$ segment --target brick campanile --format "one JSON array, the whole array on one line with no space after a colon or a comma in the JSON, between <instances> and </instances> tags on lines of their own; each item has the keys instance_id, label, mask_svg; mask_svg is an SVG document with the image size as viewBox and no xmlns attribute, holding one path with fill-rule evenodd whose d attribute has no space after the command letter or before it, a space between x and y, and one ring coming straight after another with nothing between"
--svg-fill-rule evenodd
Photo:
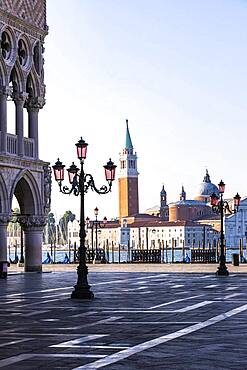
<instances>
[{"instance_id":1,"label":"brick campanile","mask_svg":"<svg viewBox=\"0 0 247 370\"><path fill-rule=\"evenodd\" d=\"M129 131L128 120L126 120L126 138L125 147L120 153L120 158L119 169L120 167L118 183L119 191L119 217L120 221L123 217L127 217L139 213L139 206L138 183L137 158L136 152L133 151L133 147Z\"/></svg>"}]
</instances>

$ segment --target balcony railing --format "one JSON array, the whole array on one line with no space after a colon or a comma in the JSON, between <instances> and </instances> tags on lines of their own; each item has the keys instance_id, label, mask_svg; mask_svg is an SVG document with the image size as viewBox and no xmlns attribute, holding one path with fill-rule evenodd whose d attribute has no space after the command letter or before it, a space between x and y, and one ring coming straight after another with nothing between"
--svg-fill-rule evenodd
<instances>
[{"instance_id":1,"label":"balcony railing","mask_svg":"<svg viewBox=\"0 0 247 370\"><path fill-rule=\"evenodd\" d=\"M35 145L34 139L28 138L24 138L24 155L25 157L34 158L34 153L35 153L34 149Z\"/></svg>"},{"instance_id":2,"label":"balcony railing","mask_svg":"<svg viewBox=\"0 0 247 370\"><path fill-rule=\"evenodd\" d=\"M18 156L18 139L17 135L9 134L9 132L6 136L7 140L7 154L11 156ZM34 139L30 138L24 138L24 157L29 158L35 158L35 143ZM2 150L1 149L1 130L0 133L0 154Z\"/></svg>"},{"instance_id":3,"label":"balcony railing","mask_svg":"<svg viewBox=\"0 0 247 370\"><path fill-rule=\"evenodd\" d=\"M17 150L17 136L12 134L7 134L7 153L11 155L18 155Z\"/></svg>"}]
</instances>

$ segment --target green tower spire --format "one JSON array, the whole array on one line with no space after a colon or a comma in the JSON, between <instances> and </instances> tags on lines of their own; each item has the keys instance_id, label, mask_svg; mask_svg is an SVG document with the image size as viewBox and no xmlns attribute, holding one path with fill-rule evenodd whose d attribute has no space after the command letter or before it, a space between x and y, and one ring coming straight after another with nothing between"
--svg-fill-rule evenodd
<instances>
[{"instance_id":1,"label":"green tower spire","mask_svg":"<svg viewBox=\"0 0 247 370\"><path fill-rule=\"evenodd\" d=\"M131 139L128 125L128 121L126 118L126 138L125 149L133 149L133 145Z\"/></svg>"}]
</instances>

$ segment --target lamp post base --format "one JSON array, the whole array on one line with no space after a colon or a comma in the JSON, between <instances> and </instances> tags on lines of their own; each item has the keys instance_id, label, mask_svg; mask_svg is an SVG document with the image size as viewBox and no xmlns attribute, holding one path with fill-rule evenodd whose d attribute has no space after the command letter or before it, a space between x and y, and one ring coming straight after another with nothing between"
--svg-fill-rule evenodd
<instances>
[{"instance_id":1,"label":"lamp post base","mask_svg":"<svg viewBox=\"0 0 247 370\"><path fill-rule=\"evenodd\" d=\"M88 285L88 288L82 287L78 287L76 284L74 291L72 291L71 295L71 299L79 299L90 300L94 299L94 295L93 292L90 291L90 287Z\"/></svg>"},{"instance_id":2,"label":"lamp post base","mask_svg":"<svg viewBox=\"0 0 247 370\"><path fill-rule=\"evenodd\" d=\"M216 270L216 275L219 276L227 276L229 275L229 271L227 269L226 265L220 265L218 268L217 272Z\"/></svg>"}]
</instances>

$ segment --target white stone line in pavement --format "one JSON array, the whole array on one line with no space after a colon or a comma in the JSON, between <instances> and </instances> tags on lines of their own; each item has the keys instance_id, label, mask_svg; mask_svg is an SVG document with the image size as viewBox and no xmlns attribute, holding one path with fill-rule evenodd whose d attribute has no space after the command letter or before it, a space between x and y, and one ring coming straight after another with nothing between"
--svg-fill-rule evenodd
<instances>
[{"instance_id":1,"label":"white stone line in pavement","mask_svg":"<svg viewBox=\"0 0 247 370\"><path fill-rule=\"evenodd\" d=\"M80 348L97 349L126 349L130 347L128 346L114 346L108 345L110 346L106 345L83 345L75 348Z\"/></svg>"},{"instance_id":2,"label":"white stone line in pavement","mask_svg":"<svg viewBox=\"0 0 247 370\"><path fill-rule=\"evenodd\" d=\"M184 313L189 311L194 310L198 308L202 307L206 305L212 304L215 301L209 301L205 300L207 301L203 301L196 304L185 307L180 309L174 310L174 312L180 313Z\"/></svg>"},{"instance_id":3,"label":"white stone line in pavement","mask_svg":"<svg viewBox=\"0 0 247 370\"><path fill-rule=\"evenodd\" d=\"M108 311L108 310L100 312L103 314L109 314L109 313L113 314L128 313L137 314L141 313L153 314L167 313L174 314L172 313L182 312L178 310L155 310L143 309L131 310L127 310L117 309L119 310L112 311Z\"/></svg>"},{"instance_id":4,"label":"white stone line in pavement","mask_svg":"<svg viewBox=\"0 0 247 370\"><path fill-rule=\"evenodd\" d=\"M16 340L10 342L2 343L1 342L0 347L5 347L11 345L25 342L30 341L35 339L33 338L26 338L22 339Z\"/></svg>"},{"instance_id":5,"label":"white stone line in pavement","mask_svg":"<svg viewBox=\"0 0 247 370\"><path fill-rule=\"evenodd\" d=\"M94 326L100 325L102 324L106 324L114 322L120 319L122 319L122 316L113 316L106 319L104 319L97 321L96 321L92 323L82 325L82 328Z\"/></svg>"},{"instance_id":6,"label":"white stone line in pavement","mask_svg":"<svg viewBox=\"0 0 247 370\"><path fill-rule=\"evenodd\" d=\"M10 357L2 360L0 360L0 368L2 367L9 366L16 363L20 362L24 360L30 359L30 358L34 357L34 354L28 353L30 354L22 354L15 356Z\"/></svg>"},{"instance_id":7,"label":"white stone line in pavement","mask_svg":"<svg viewBox=\"0 0 247 370\"><path fill-rule=\"evenodd\" d=\"M61 330L66 331L70 330L70 331L74 330L83 329L87 327L97 326L98 325L103 324L107 324L115 321L122 318L122 316L116 316L105 319L99 320L100 321L95 321L91 323L85 323L81 325L70 327L57 327L56 330Z\"/></svg>"},{"instance_id":8,"label":"white stone line in pavement","mask_svg":"<svg viewBox=\"0 0 247 370\"><path fill-rule=\"evenodd\" d=\"M203 296L205 294L201 294L199 295L193 296L179 299L172 301L160 304L155 306L149 307L149 309L154 309L165 306L180 302L196 298Z\"/></svg>"},{"instance_id":9,"label":"white stone line in pavement","mask_svg":"<svg viewBox=\"0 0 247 370\"><path fill-rule=\"evenodd\" d=\"M52 298L60 296L70 295L72 293L70 292L67 292L63 293L54 294L50 295L36 297L41 299L48 298ZM34 297L32 298L37 298L35 297Z\"/></svg>"},{"instance_id":10,"label":"white stone line in pavement","mask_svg":"<svg viewBox=\"0 0 247 370\"><path fill-rule=\"evenodd\" d=\"M5 297L5 296L9 298L11 297L15 297L29 295L33 294L51 292L61 290L66 290L71 289L74 287L72 286L66 286L68 287L56 288L52 288L34 291L25 292L19 293L6 294L0 295L0 297ZM127 278L109 281L102 282L91 284L92 286L105 285L120 283L127 283L125 282L131 283L139 280L143 280L143 277L138 277L134 278ZM162 274L148 276L144 278L148 280L153 279L160 277L165 277L169 275L170 274L164 273L160 273Z\"/></svg>"},{"instance_id":11,"label":"white stone line in pavement","mask_svg":"<svg viewBox=\"0 0 247 370\"><path fill-rule=\"evenodd\" d=\"M170 289L178 289L176 288L184 287L184 284L178 284L170 287L172 288Z\"/></svg>"},{"instance_id":12,"label":"white stone line in pavement","mask_svg":"<svg viewBox=\"0 0 247 370\"><path fill-rule=\"evenodd\" d=\"M43 290L32 291L19 293L15 293L6 295L6 296L11 297L22 296L32 294L32 295L34 294L48 292L56 291L61 290L71 289L74 287L72 286L66 286L68 287L58 288L51 288ZM2 297L5 295L0 295L0 297Z\"/></svg>"},{"instance_id":13,"label":"white stone line in pavement","mask_svg":"<svg viewBox=\"0 0 247 370\"><path fill-rule=\"evenodd\" d=\"M16 306L18 309L21 308L34 306L46 303L54 302L56 301L68 299L65 297L61 297L59 298L48 300L44 300L44 301L42 300L31 303L24 304L22 305L18 305Z\"/></svg>"},{"instance_id":14,"label":"white stone line in pavement","mask_svg":"<svg viewBox=\"0 0 247 370\"><path fill-rule=\"evenodd\" d=\"M32 333L32 338L33 336L38 337L48 337L46 336L53 337L59 337L66 338L64 337L72 338L76 338L74 337L82 334L70 333L72 334L60 333ZM30 331L29 333L25 333L23 328L20 329L24 332L15 332L9 333L9 331L8 330L2 331L0 333L0 338L4 338L5 339L12 336L15 337L28 337L29 334L30 336Z\"/></svg>"},{"instance_id":15,"label":"white stone line in pavement","mask_svg":"<svg viewBox=\"0 0 247 370\"><path fill-rule=\"evenodd\" d=\"M10 300L5 302L1 302L1 306L4 305L6 305L15 303L19 303L22 301L19 299L17 300Z\"/></svg>"},{"instance_id":16,"label":"white stone line in pavement","mask_svg":"<svg viewBox=\"0 0 247 370\"><path fill-rule=\"evenodd\" d=\"M57 358L55 357L62 358L97 358L103 358L107 356L108 355L92 354L67 354L69 353L60 354L62 353L42 354L37 353L33 355L36 357L44 357L48 358L51 357Z\"/></svg>"},{"instance_id":17,"label":"white stone line in pavement","mask_svg":"<svg viewBox=\"0 0 247 370\"><path fill-rule=\"evenodd\" d=\"M49 310L41 310L43 311L39 310L35 310L37 311L28 312L30 313L19 313L24 317L29 317L42 314L50 312Z\"/></svg>"},{"instance_id":18,"label":"white stone line in pavement","mask_svg":"<svg viewBox=\"0 0 247 370\"><path fill-rule=\"evenodd\" d=\"M120 295L125 294L132 295L130 294L136 295L136 293L137 289L132 289L134 290L129 289L125 289L125 290L120 291L116 293L117 292L112 293L111 291L105 292L96 292L95 295L98 296L100 295L104 296L108 296L112 298L117 297ZM151 293L153 291L148 291L144 290L146 291L139 291L138 294L139 295Z\"/></svg>"},{"instance_id":19,"label":"white stone line in pavement","mask_svg":"<svg viewBox=\"0 0 247 370\"><path fill-rule=\"evenodd\" d=\"M98 360L92 363L80 366L71 370L84 370L97 369L118 362L131 356L149 349L180 337L184 336L220 322L230 317L238 314L242 312L247 310L247 304L244 305L229 311L213 317L207 320L188 327L166 335L156 338L152 340L141 343L128 349L123 350L111 355L107 356L103 359Z\"/></svg>"},{"instance_id":20,"label":"white stone line in pavement","mask_svg":"<svg viewBox=\"0 0 247 370\"><path fill-rule=\"evenodd\" d=\"M67 315L71 318L74 317L72 318L83 317L93 315L99 313L96 311L89 311L91 312L86 312L73 315Z\"/></svg>"},{"instance_id":21,"label":"white stone line in pavement","mask_svg":"<svg viewBox=\"0 0 247 370\"><path fill-rule=\"evenodd\" d=\"M236 296L243 295L243 293L232 293L234 294L227 295L223 298L224 300L235 297Z\"/></svg>"},{"instance_id":22,"label":"white stone line in pavement","mask_svg":"<svg viewBox=\"0 0 247 370\"><path fill-rule=\"evenodd\" d=\"M152 325L159 324L157 325L163 324L167 325L168 324L177 325L194 324L199 322L197 321L180 321L182 322L177 321L173 322L174 321L123 321L119 322L115 322L114 325L118 324L119 325L125 324L128 325Z\"/></svg>"},{"instance_id":23,"label":"white stone line in pavement","mask_svg":"<svg viewBox=\"0 0 247 370\"><path fill-rule=\"evenodd\" d=\"M107 334L101 334L99 335L91 335L85 336L72 340L68 341L53 345L48 346L50 347L55 348L69 348L74 347L86 342L101 338L107 336Z\"/></svg>"},{"instance_id":24,"label":"white stone line in pavement","mask_svg":"<svg viewBox=\"0 0 247 370\"><path fill-rule=\"evenodd\" d=\"M69 358L101 358L99 359L106 357L106 355L94 354L48 354L30 353L28 354L23 354L15 356L10 357L2 360L0 360L0 368L8 366L25 360L28 360L35 357L42 358Z\"/></svg>"},{"instance_id":25,"label":"white stone line in pavement","mask_svg":"<svg viewBox=\"0 0 247 370\"><path fill-rule=\"evenodd\" d=\"M197 277L200 279L210 278L214 278L214 275L210 274L212 275L207 275Z\"/></svg>"},{"instance_id":26,"label":"white stone line in pavement","mask_svg":"<svg viewBox=\"0 0 247 370\"><path fill-rule=\"evenodd\" d=\"M117 283L132 283L136 281L141 280L140 284L143 283L147 284L147 280L143 281L143 277L138 277L140 278L129 278L121 279L110 281L103 282L92 284L91 285L93 286L114 284ZM149 280L154 279L158 277L165 277L169 275L167 274L161 274L157 275L152 275L144 278Z\"/></svg>"},{"instance_id":27,"label":"white stone line in pavement","mask_svg":"<svg viewBox=\"0 0 247 370\"><path fill-rule=\"evenodd\" d=\"M225 291L229 291L238 289L240 287L229 287L225 289Z\"/></svg>"},{"instance_id":28,"label":"white stone line in pavement","mask_svg":"<svg viewBox=\"0 0 247 370\"><path fill-rule=\"evenodd\" d=\"M207 300L188 306L184 307L180 309L170 310L150 310L149 308L147 309L138 309L134 310L134 309L131 310L117 309L113 311L109 311L107 310L101 312L103 313L110 313L108 312L115 313L153 313L151 314L158 313L182 313L197 309L206 305L208 305L213 303L216 301L207 301ZM167 305L175 302L175 301L171 302L168 302ZM176 302L182 301L183 300L177 300ZM165 305L164 303L163 306Z\"/></svg>"},{"instance_id":29,"label":"white stone line in pavement","mask_svg":"<svg viewBox=\"0 0 247 370\"><path fill-rule=\"evenodd\" d=\"M220 286L217 284L213 284L211 285L205 286L204 289L209 289L214 288Z\"/></svg>"}]
</instances>

